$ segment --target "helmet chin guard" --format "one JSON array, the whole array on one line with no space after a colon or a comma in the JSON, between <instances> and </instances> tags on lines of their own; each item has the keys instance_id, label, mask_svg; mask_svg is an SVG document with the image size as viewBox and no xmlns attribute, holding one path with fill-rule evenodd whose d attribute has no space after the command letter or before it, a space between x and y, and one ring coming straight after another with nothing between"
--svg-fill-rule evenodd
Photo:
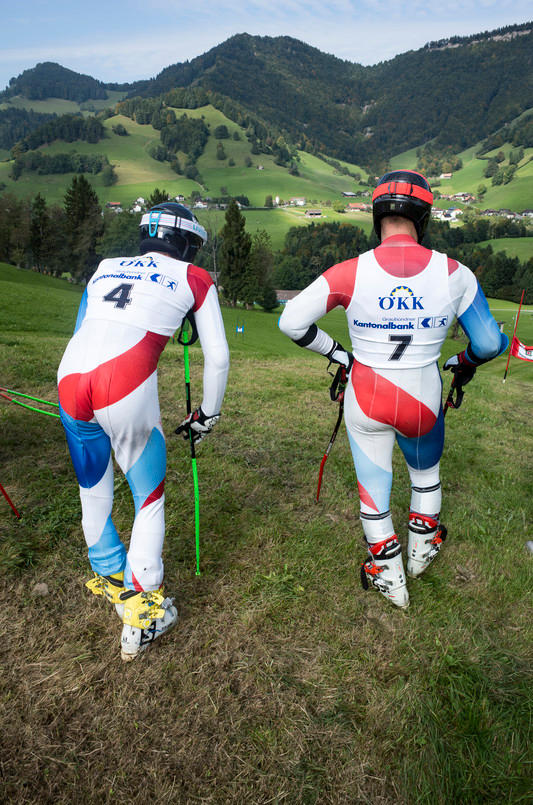
<instances>
[{"instance_id":1,"label":"helmet chin guard","mask_svg":"<svg viewBox=\"0 0 533 805\"><path fill-rule=\"evenodd\" d=\"M415 226L419 243L422 239L430 218L433 200L433 195L429 183L423 175L415 171L409 170L397 170L386 173L382 176L373 194L373 214L374 228L379 239L381 240L381 220L387 216L399 216L411 220Z\"/></svg>"}]
</instances>

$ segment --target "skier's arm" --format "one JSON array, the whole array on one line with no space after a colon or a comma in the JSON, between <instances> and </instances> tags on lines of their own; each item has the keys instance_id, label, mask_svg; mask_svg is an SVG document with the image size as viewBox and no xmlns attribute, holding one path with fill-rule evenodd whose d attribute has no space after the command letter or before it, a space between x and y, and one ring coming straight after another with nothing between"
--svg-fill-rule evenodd
<instances>
[{"instance_id":1,"label":"skier's arm","mask_svg":"<svg viewBox=\"0 0 533 805\"><path fill-rule=\"evenodd\" d=\"M456 315L461 326L470 341L465 350L457 355L457 363L476 367L500 355L507 349L509 342L508 338L505 334L500 332L498 325L490 312L488 304L483 292L474 274L468 268L458 263L457 270L450 276L450 289L456 296Z\"/></svg>"},{"instance_id":2,"label":"skier's arm","mask_svg":"<svg viewBox=\"0 0 533 805\"><path fill-rule=\"evenodd\" d=\"M332 307L332 293L330 285L325 275L321 275L297 296L287 303L279 321L279 328L298 345L309 349L327 357L332 361L340 363L351 369L351 355L326 332L317 327L315 322L326 314ZM342 303L341 299L335 299L335 303Z\"/></svg>"},{"instance_id":3,"label":"skier's arm","mask_svg":"<svg viewBox=\"0 0 533 805\"><path fill-rule=\"evenodd\" d=\"M190 265L188 269L187 278L194 297L193 312L204 357L203 388L203 397L201 408L204 414L209 417L220 413L226 386L229 367L229 351L216 289L207 272L200 268Z\"/></svg>"}]
</instances>

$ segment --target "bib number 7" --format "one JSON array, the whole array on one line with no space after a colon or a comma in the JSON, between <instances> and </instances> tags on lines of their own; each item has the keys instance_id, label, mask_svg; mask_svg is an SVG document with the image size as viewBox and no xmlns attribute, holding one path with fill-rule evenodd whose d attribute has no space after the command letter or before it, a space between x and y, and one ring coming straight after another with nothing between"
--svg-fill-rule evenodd
<instances>
[{"instance_id":1,"label":"bib number 7","mask_svg":"<svg viewBox=\"0 0 533 805\"><path fill-rule=\"evenodd\" d=\"M129 304L132 302L131 295L132 284L123 283L116 287L103 297L103 301L115 303L114 304L116 308L124 309Z\"/></svg>"},{"instance_id":2,"label":"bib number 7","mask_svg":"<svg viewBox=\"0 0 533 805\"><path fill-rule=\"evenodd\" d=\"M411 343L413 336L411 335L389 335L389 341L397 344L397 345L392 353L389 358L389 361L396 361L401 359L407 347Z\"/></svg>"}]
</instances>

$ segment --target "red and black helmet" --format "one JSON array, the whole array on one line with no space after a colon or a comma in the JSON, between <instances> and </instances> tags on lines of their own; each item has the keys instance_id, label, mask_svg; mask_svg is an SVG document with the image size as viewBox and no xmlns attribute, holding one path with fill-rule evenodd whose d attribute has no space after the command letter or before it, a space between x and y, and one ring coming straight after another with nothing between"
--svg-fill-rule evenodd
<instances>
[{"instance_id":1,"label":"red and black helmet","mask_svg":"<svg viewBox=\"0 0 533 805\"><path fill-rule=\"evenodd\" d=\"M425 177L416 171L408 170L396 170L384 174L379 181L372 198L374 228L379 239L381 240L381 220L387 216L401 216L409 219L414 223L420 243L429 221L433 202L433 195L429 184Z\"/></svg>"}]
</instances>

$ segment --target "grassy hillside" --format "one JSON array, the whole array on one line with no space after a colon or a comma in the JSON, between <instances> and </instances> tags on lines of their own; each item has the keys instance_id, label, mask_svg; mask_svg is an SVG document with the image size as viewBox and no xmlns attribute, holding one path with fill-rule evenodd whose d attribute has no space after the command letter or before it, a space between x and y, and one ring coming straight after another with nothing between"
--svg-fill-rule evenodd
<instances>
[{"instance_id":1,"label":"grassy hillside","mask_svg":"<svg viewBox=\"0 0 533 805\"><path fill-rule=\"evenodd\" d=\"M510 379L502 385L503 357L481 368L467 389L462 409L447 414L447 445L442 465L444 492L442 516L450 535L436 565L410 586L411 606L405 613L393 609L379 594L359 588L359 564L364 557L353 468L345 433L342 429L326 466L320 504L314 504L318 467L337 414L326 392L330 381L323 359L293 345L277 329L277 315L223 309L232 361L222 421L198 451L201 505L202 576L194 576L192 479L187 445L170 434L185 412L182 349L170 342L160 361L160 398L168 451L165 560L167 592L176 596L181 619L175 631L132 666L124 666L119 659L119 621L105 602L90 595L83 584L90 576L81 528L78 492L59 422L0 400L0 480L24 515L19 522L0 498L0 604L9 630L2 646L0 705L2 720L2 801L26 805L37 802L207 802L376 803L394 805L527 801L529 788L527 765L529 724L531 617L524 591L530 589L532 560L524 548L532 513L530 487L531 429L527 427L533 399L531 366L513 359ZM1 265L0 384L53 401L56 368L73 326L81 289ZM409 481L397 454L392 509L400 537L405 541ZM127 542L133 509L127 485L117 473L114 519ZM202 366L200 348L191 348L191 382L194 405L200 400ZM323 323L338 340L345 338L345 314L334 310ZM516 305L497 302L507 330L512 328ZM522 340L533 344L533 316L524 314ZM447 341L442 356L456 352L465 342ZM244 335L235 335L236 317L245 322Z\"/></svg>"},{"instance_id":2,"label":"grassy hillside","mask_svg":"<svg viewBox=\"0 0 533 805\"><path fill-rule=\"evenodd\" d=\"M104 122L108 136L97 144L55 142L41 149L48 153L76 151L89 154L104 153L115 167L118 183L111 187L104 187L100 175L88 177L102 202L117 201L127 209L138 196L149 197L155 188L165 189L169 194L189 196L193 191L214 197L222 195L247 195L252 206L262 206L268 195L285 200L295 197L305 197L309 206L322 208L323 221L352 221L369 233L371 226L371 216L359 213L340 214L333 211L332 205L341 200L343 191L369 190L366 186L359 184L350 176L341 174L325 162L305 152L299 152L298 176L291 176L286 169L274 164L274 158L265 154L252 155L243 130L211 105L194 110L175 109L177 116L203 117L212 132L198 163L202 184L174 173L167 163L158 162L149 156L149 146L159 142L159 133L149 125L140 125L125 116L113 116ZM533 150L528 148L512 183L494 188L482 174L487 161L476 158L479 144L462 152L463 168L455 173L451 180L442 180L439 189L443 193L466 191L476 192L482 182L488 189L485 197L476 207L504 207L521 210L531 205L533 182ZM5 190L21 197L33 196L39 191L51 202L62 203L66 189L72 180L72 174L44 176L24 172L17 182L10 180L10 162L0 162L0 182L6 185ZM249 230L266 229L271 236L274 248L281 248L286 233L291 226L309 224L303 208L292 207L274 210L245 212ZM416 148L391 159L390 168L416 167ZM223 224L223 213L198 211L199 220L220 229ZM227 125L230 138L220 141L213 136L215 128L222 124ZM127 130L130 136L120 137L111 130L120 122ZM216 155L217 142L222 142L226 155L226 160L217 160ZM358 173L365 178L367 174L360 166L342 163L353 173ZM437 200L437 206L446 207L451 203L446 200ZM252 158L252 167L246 167L245 159ZM183 165L187 157L183 154L179 156ZM510 146L504 146L507 159ZM232 139L235 132L240 136L238 140ZM48 102L39 102L45 107Z\"/></svg>"},{"instance_id":3,"label":"grassy hillside","mask_svg":"<svg viewBox=\"0 0 533 805\"><path fill-rule=\"evenodd\" d=\"M116 168L118 183L110 188L104 188L98 175L89 177L102 201L115 200L129 205L138 195L149 196L155 186L164 187L171 193L189 196L193 189L204 195L220 196L222 186L232 195L246 194L252 205L262 206L268 194L285 199L300 195L318 201L339 200L343 190L353 190L358 188L351 177L338 174L326 163L304 152L300 153L300 176L291 176L285 168L275 165L272 157L267 155L252 155L243 130L211 106L193 110L175 110L178 116L185 112L189 117L203 117L213 130L217 125L225 124L231 133L238 131L241 139L237 142L232 138L222 141L228 158L222 161L216 159L217 140L211 135L203 154L198 161L198 167L204 181L203 186L174 173L167 163L160 163L150 157L147 150L152 143L159 142L159 133L149 125L140 125L122 115L110 118L104 123L109 136L95 145L84 142L66 143L57 141L40 149L49 153L67 152L92 153L105 153ZM26 173L15 183L9 177L10 163L1 163L0 168L0 181L5 182L7 190L21 196L41 191L51 201L60 201L72 178L71 174L45 177ZM120 122L129 132L129 137L120 137L112 132L112 127ZM248 168L243 164L247 155L252 157L253 167ZM363 172L356 166L349 166L353 172ZM228 163L231 158L236 162L233 168Z\"/></svg>"},{"instance_id":4,"label":"grassy hillside","mask_svg":"<svg viewBox=\"0 0 533 805\"><path fill-rule=\"evenodd\" d=\"M350 176L340 174L322 160L304 152L299 153L299 176L291 176L285 168L275 165L273 157L262 154L253 156L243 130L210 105L194 110L175 109L177 117L184 113L191 117L203 117L213 133L216 126L225 124L230 132L230 138L222 141L227 157L224 161L216 159L217 141L211 133L203 155L198 159L198 168L203 180L201 184L174 173L167 163L161 163L150 157L148 150L152 144L159 142L159 133L149 125L140 125L125 116L114 116L103 122L109 136L95 145L83 142L66 143L57 141L40 149L47 153L76 152L85 154L104 153L115 167L118 178L117 185L105 188L99 175L88 176L102 203L115 200L128 208L137 197L149 197L156 186L171 194L189 196L194 191L214 197L227 194L248 196L252 206L263 206L267 195L279 196L281 200L289 200L293 197L305 197L309 203L323 209L324 220L350 220L370 231L370 216L351 212L348 217L333 211L331 204L341 199L344 190L366 189ZM73 174L42 176L26 172L15 182L10 179L10 162L2 162L0 166L0 181L6 185L6 192L12 192L19 197L33 196L39 191L52 203L62 203L66 189L71 182ZM286 233L291 226L309 224L302 208L282 208L275 210L246 212L250 230L267 229L276 248L281 247ZM217 221L218 230L223 224L223 212L204 212L199 210L197 215L201 221ZM119 136L111 130L120 122L127 130L129 136ZM365 174L359 166L346 165L351 172ZM252 159L252 167L245 167L246 156ZM240 140L232 139L235 131L239 133ZM232 167L228 164L231 158L236 164ZM186 162L183 153L180 161Z\"/></svg>"},{"instance_id":5,"label":"grassy hillside","mask_svg":"<svg viewBox=\"0 0 533 805\"><path fill-rule=\"evenodd\" d=\"M486 186L487 191L484 197L472 206L480 210L488 208L521 211L531 207L533 203L533 148L524 148L524 155L510 184L495 186L491 185L491 179L484 176L488 158L495 155L500 149L505 155L504 165L508 165L509 154L513 147L509 142L480 158L475 155L480 151L481 142L459 153L463 164L462 168L454 172L451 179L442 179L439 186L434 188L441 193L449 195L461 192L471 192L477 196L478 187L482 184ZM415 170L417 163L416 149L411 149L393 158L390 162L390 169L410 168ZM448 200L436 199L436 207L445 208L451 204Z\"/></svg>"},{"instance_id":6,"label":"grassy hillside","mask_svg":"<svg viewBox=\"0 0 533 805\"><path fill-rule=\"evenodd\" d=\"M509 257L517 257L521 262L525 262L533 258L533 237L528 237L524 238L499 238L481 242L479 246L490 245L495 252L499 251L506 252Z\"/></svg>"},{"instance_id":7,"label":"grassy hillside","mask_svg":"<svg viewBox=\"0 0 533 805\"><path fill-rule=\"evenodd\" d=\"M89 110L96 111L108 108L113 108L117 102L123 98L125 94L124 92L114 91L108 90L108 99L94 99L81 103L60 98L48 98L45 100L40 100L30 99L21 95L13 96L7 101L0 103L0 109L8 108L9 106L28 110L32 109L36 112L42 112L50 114L54 113L60 115L82 112Z\"/></svg>"}]
</instances>

